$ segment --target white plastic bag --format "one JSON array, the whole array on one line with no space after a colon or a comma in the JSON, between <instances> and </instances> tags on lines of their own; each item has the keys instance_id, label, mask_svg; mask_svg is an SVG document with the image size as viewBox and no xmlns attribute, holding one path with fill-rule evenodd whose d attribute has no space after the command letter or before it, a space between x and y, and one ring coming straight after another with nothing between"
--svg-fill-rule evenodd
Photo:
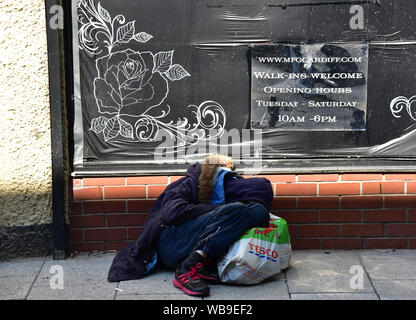
<instances>
[{"instance_id":1,"label":"white plastic bag","mask_svg":"<svg viewBox=\"0 0 416 320\"><path fill-rule=\"evenodd\" d=\"M260 283L266 279L279 273L290 265L291 247L288 227L285 220L271 214L270 228L255 228L247 230L229 249L227 253L218 261L218 271L221 281L225 283L244 284L256 284Z\"/></svg>"}]
</instances>

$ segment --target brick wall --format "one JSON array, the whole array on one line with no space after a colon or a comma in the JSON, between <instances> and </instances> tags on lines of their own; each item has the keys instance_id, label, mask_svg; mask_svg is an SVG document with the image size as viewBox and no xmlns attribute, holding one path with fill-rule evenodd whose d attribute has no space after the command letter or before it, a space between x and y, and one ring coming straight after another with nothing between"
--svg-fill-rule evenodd
<instances>
[{"instance_id":1,"label":"brick wall","mask_svg":"<svg viewBox=\"0 0 416 320\"><path fill-rule=\"evenodd\" d=\"M337 249L416 248L416 174L286 174L284 175L262 175L272 182L275 195L273 206L274 213L286 219L289 225L293 249ZM97 250L118 250L137 237L148 212L156 199L168 184L180 178L179 176L154 176L144 177L86 178L73 180L73 197L70 208L70 246L72 250L84 251Z\"/></svg>"}]
</instances>

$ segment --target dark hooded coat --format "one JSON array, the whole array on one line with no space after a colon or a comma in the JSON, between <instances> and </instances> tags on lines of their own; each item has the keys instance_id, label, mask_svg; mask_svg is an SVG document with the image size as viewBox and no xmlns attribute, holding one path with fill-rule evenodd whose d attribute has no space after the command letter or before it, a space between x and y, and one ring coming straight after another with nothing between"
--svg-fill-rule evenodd
<instances>
[{"instance_id":1,"label":"dark hooded coat","mask_svg":"<svg viewBox=\"0 0 416 320\"><path fill-rule=\"evenodd\" d=\"M151 261L157 248L157 243L164 226L171 225L179 225L215 209L218 205L198 202L198 179L201 171L201 167L199 163L194 163L187 171L186 176L169 185L156 201L149 213L138 238L119 251L115 257L109 271L108 277L108 281L112 282L137 279L143 277L146 272L146 264ZM261 178L242 179L235 180L225 179L224 185L227 202L240 201L257 201L262 203L270 211L273 197L271 185L267 179Z\"/></svg>"}]
</instances>

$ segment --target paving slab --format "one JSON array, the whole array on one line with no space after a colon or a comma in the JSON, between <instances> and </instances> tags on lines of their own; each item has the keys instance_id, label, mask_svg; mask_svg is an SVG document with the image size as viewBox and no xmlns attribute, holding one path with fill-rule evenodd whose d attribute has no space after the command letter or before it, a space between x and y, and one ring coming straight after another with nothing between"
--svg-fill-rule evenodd
<instances>
[{"instance_id":1,"label":"paving slab","mask_svg":"<svg viewBox=\"0 0 416 320\"><path fill-rule=\"evenodd\" d=\"M18 276L14 277L0 277L0 300L20 300L25 298L30 289L35 278L35 276Z\"/></svg>"},{"instance_id":2,"label":"paving slab","mask_svg":"<svg viewBox=\"0 0 416 320\"><path fill-rule=\"evenodd\" d=\"M113 300L118 283L108 283L107 278L108 270L111 264L114 254L110 255L100 254L83 254L64 260L55 260L47 258L29 294L28 299L33 300L91 300L95 299L100 300ZM62 267L63 275L63 289L52 289L50 283L57 274L51 267L58 266Z\"/></svg>"},{"instance_id":3,"label":"paving slab","mask_svg":"<svg viewBox=\"0 0 416 320\"><path fill-rule=\"evenodd\" d=\"M379 295L381 300L416 300L416 280L373 280L373 284L376 290Z\"/></svg>"},{"instance_id":4,"label":"paving slab","mask_svg":"<svg viewBox=\"0 0 416 320\"><path fill-rule=\"evenodd\" d=\"M354 274L349 273L349 269L336 269L332 266L331 268L321 268L299 269L296 267L290 267L286 272L289 290L291 294L298 293L335 293L358 292L365 292L374 293L374 290L368 278L364 272L363 277L363 289L354 289L350 287L350 281Z\"/></svg>"},{"instance_id":5,"label":"paving slab","mask_svg":"<svg viewBox=\"0 0 416 320\"><path fill-rule=\"evenodd\" d=\"M416 280L416 259L409 260L407 259L403 260L402 258L386 258L382 259L376 258L364 258L363 263L371 279L381 279L404 280L410 280L408 279Z\"/></svg>"},{"instance_id":6,"label":"paving slab","mask_svg":"<svg viewBox=\"0 0 416 320\"><path fill-rule=\"evenodd\" d=\"M124 294L120 291L118 294L122 295L127 294L135 295L140 294L147 294L151 295L156 294L178 294L179 290L173 286L172 281L174 277L174 271L157 270L146 277L135 280L125 281L120 281L118 288L123 290Z\"/></svg>"},{"instance_id":7,"label":"paving slab","mask_svg":"<svg viewBox=\"0 0 416 320\"><path fill-rule=\"evenodd\" d=\"M50 267L57 266L62 267L64 282L67 285L81 285L86 282L97 281L104 283L108 283L107 278L108 272L110 265L106 263L97 263L93 260L89 261L86 260L78 263L74 261L69 262L63 261L47 261L44 265L40 271L37 281L40 285L49 286L49 282L51 277L52 277L57 273Z\"/></svg>"},{"instance_id":8,"label":"paving slab","mask_svg":"<svg viewBox=\"0 0 416 320\"><path fill-rule=\"evenodd\" d=\"M291 297L292 300L379 300L379 299L375 293L318 293L316 294L292 294Z\"/></svg>"},{"instance_id":9,"label":"paving slab","mask_svg":"<svg viewBox=\"0 0 416 320\"><path fill-rule=\"evenodd\" d=\"M274 281L269 281L259 284L250 286L234 285L214 285L210 286L210 296L203 299L206 300L290 300L289 294L286 282L285 280L272 280Z\"/></svg>"},{"instance_id":10,"label":"paving slab","mask_svg":"<svg viewBox=\"0 0 416 320\"><path fill-rule=\"evenodd\" d=\"M37 275L43 264L46 258L44 257L36 257L34 258L28 258L16 259L4 262L0 262L0 277L12 277L29 276L33 276Z\"/></svg>"},{"instance_id":11,"label":"paving slab","mask_svg":"<svg viewBox=\"0 0 416 320\"><path fill-rule=\"evenodd\" d=\"M82 285L86 282L95 283L97 282L108 283L107 278L108 272L115 254L116 253L105 253L107 254L100 253L92 254L82 253L70 258L63 260L53 260L51 257L47 258L39 274L37 281L37 285L45 286L49 286L50 279L56 272L50 267L57 266L61 266L63 271L65 285Z\"/></svg>"},{"instance_id":12,"label":"paving slab","mask_svg":"<svg viewBox=\"0 0 416 320\"><path fill-rule=\"evenodd\" d=\"M357 251L346 251L340 250L336 251L330 250L321 251L313 250L301 250L299 251L293 251L290 262L290 268L294 268L298 270L320 269L339 270L348 270L354 265L361 265L360 258Z\"/></svg>"},{"instance_id":13,"label":"paving slab","mask_svg":"<svg viewBox=\"0 0 416 320\"><path fill-rule=\"evenodd\" d=\"M371 279L383 279L406 280L413 279L411 280L416 280L416 250L373 250L371 251L361 251L359 254L364 265Z\"/></svg>"},{"instance_id":14,"label":"paving slab","mask_svg":"<svg viewBox=\"0 0 416 320\"><path fill-rule=\"evenodd\" d=\"M362 250L358 251L358 255L359 254L361 258L383 259L388 258L400 258L406 260L416 260L416 250L414 249L378 249L376 250Z\"/></svg>"},{"instance_id":15,"label":"paving slab","mask_svg":"<svg viewBox=\"0 0 416 320\"><path fill-rule=\"evenodd\" d=\"M416 299L416 250L376 250L342 251L333 250L317 251L295 251L292 256L291 266L285 271L263 283L252 286L230 285L210 285L211 295L203 300L264 300L364 300L389 299ZM114 300L197 300L202 299L188 296L172 285L174 271L159 269L145 278L136 280L111 283L107 282L107 274L116 253L99 252L91 254L84 253L65 260L55 260L51 257L25 258L0 263L0 299L61 300ZM350 280L355 275L349 272L352 265L362 265L367 272L364 275L364 288L355 290L350 287ZM50 268L55 265L61 266L64 272L64 289L51 289L50 282L54 275Z\"/></svg>"},{"instance_id":16,"label":"paving slab","mask_svg":"<svg viewBox=\"0 0 416 320\"><path fill-rule=\"evenodd\" d=\"M364 288L360 290L355 290L350 287L350 281L354 274L350 273L351 267L356 265L363 266L357 251L329 250L321 251L309 250L303 251L293 251L290 266L286 272L290 294L317 293L355 293L359 292L374 293L374 290L366 274L364 272Z\"/></svg>"},{"instance_id":17,"label":"paving slab","mask_svg":"<svg viewBox=\"0 0 416 320\"><path fill-rule=\"evenodd\" d=\"M117 299L127 299L128 296L134 299L144 299L143 295L149 296L153 296L157 299L164 297L168 298L179 294L178 298L181 300L181 295L185 296L184 299L188 299L180 290L173 286L172 281L174 277L174 271L158 270L148 276L137 280L125 281L120 282L118 289L121 289L117 293ZM284 296L284 298L288 299L287 287L283 280L284 280L284 274L282 273L264 283L253 286L234 286L221 284L219 285L210 285L211 296L203 299L259 299L259 293L265 290L269 293L275 289L276 287L278 291L273 293L279 297ZM283 288L283 293L279 293ZM194 299L196 298L188 297Z\"/></svg>"},{"instance_id":18,"label":"paving slab","mask_svg":"<svg viewBox=\"0 0 416 320\"><path fill-rule=\"evenodd\" d=\"M140 294L136 295L120 294L120 292L118 292L116 298L116 300L162 300L166 301L166 300L170 301L179 300L202 300L202 298L194 297L189 296L183 293L173 294Z\"/></svg>"},{"instance_id":19,"label":"paving slab","mask_svg":"<svg viewBox=\"0 0 416 320\"><path fill-rule=\"evenodd\" d=\"M27 298L29 300L113 300L115 295L115 291L114 286L103 285L99 284L93 285L64 285L64 289L52 289L48 286L44 286L36 285L32 288Z\"/></svg>"},{"instance_id":20,"label":"paving slab","mask_svg":"<svg viewBox=\"0 0 416 320\"><path fill-rule=\"evenodd\" d=\"M113 289L117 288L119 282L112 282L114 283L109 282L105 279L100 278L88 277L83 274L81 274L80 278L77 278L76 274L74 273L69 276L68 277L68 273L65 273L63 279L63 287L70 286L85 286L83 287L92 286L100 286ZM51 284L57 283L57 280L54 274L50 276L45 276L41 277L39 276L34 283L34 287L44 287L51 288Z\"/></svg>"}]
</instances>

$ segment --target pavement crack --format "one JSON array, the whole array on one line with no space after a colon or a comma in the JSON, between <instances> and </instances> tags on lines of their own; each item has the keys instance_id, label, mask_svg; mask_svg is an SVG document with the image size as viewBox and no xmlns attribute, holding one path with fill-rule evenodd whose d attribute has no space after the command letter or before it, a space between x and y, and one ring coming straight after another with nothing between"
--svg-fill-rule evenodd
<instances>
[{"instance_id":1,"label":"pavement crack","mask_svg":"<svg viewBox=\"0 0 416 320\"><path fill-rule=\"evenodd\" d=\"M371 285L379 301L380 300L381 300L379 295L374 285L370 276L362 259L360 252L357 253L357 254L361 265L368 278Z\"/></svg>"},{"instance_id":2,"label":"pavement crack","mask_svg":"<svg viewBox=\"0 0 416 320\"><path fill-rule=\"evenodd\" d=\"M292 295L289 289L288 282L288 280L286 272L287 269L286 269L284 270L283 271L284 277L287 290L288 291L289 299L292 300Z\"/></svg>"},{"instance_id":3,"label":"pavement crack","mask_svg":"<svg viewBox=\"0 0 416 320\"><path fill-rule=\"evenodd\" d=\"M29 296L32 289L42 270L45 264L47 257L46 255L43 260L42 264L39 269L36 275L32 281L32 282L24 298L24 300L27 300L28 296Z\"/></svg>"},{"instance_id":4,"label":"pavement crack","mask_svg":"<svg viewBox=\"0 0 416 320\"><path fill-rule=\"evenodd\" d=\"M114 299L115 301L117 296L118 290L115 290L118 289L119 289L120 282L117 282L117 286L116 287L114 291L113 301Z\"/></svg>"}]
</instances>

